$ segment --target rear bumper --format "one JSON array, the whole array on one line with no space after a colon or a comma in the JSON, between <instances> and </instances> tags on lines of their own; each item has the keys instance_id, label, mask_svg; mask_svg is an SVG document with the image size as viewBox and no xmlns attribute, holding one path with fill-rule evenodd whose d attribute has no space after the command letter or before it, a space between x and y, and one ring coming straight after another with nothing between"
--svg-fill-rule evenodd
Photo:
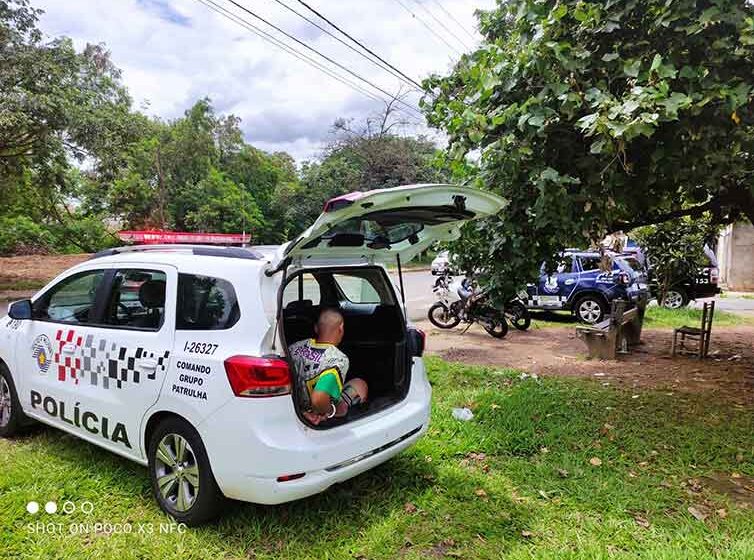
<instances>
[{"instance_id":1,"label":"rear bumper","mask_svg":"<svg viewBox=\"0 0 754 560\"><path fill-rule=\"evenodd\" d=\"M421 359L415 359L409 392L403 401L391 407L361 419L327 430L313 430L298 420L291 396L262 399L233 399L197 427L207 450L215 479L224 495L230 498L263 504L277 504L309 496L361 473L387 460L416 442L427 430L430 415L431 391ZM305 473L303 477L278 483L278 476Z\"/></svg>"}]
</instances>

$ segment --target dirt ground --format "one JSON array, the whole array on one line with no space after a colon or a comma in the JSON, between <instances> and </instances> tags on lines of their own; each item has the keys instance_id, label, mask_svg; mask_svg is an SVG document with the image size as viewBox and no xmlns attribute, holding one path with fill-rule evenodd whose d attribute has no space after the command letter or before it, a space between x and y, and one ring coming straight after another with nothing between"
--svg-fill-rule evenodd
<instances>
[{"instance_id":1,"label":"dirt ground","mask_svg":"<svg viewBox=\"0 0 754 560\"><path fill-rule=\"evenodd\" d=\"M63 271L89 258L89 254L78 254L74 255L56 255L34 256L0 257L0 299L13 299L27 296L33 292Z\"/></svg>"},{"instance_id":2,"label":"dirt ground","mask_svg":"<svg viewBox=\"0 0 754 560\"><path fill-rule=\"evenodd\" d=\"M552 375L586 377L611 385L626 388L652 388L682 392L701 393L744 406L754 406L754 326L714 327L712 334L709 359L702 361L688 357L670 357L672 329L657 330L645 329L642 335L642 344L632 350L630 354L613 361L589 360L586 356L586 345L576 337L574 326L537 328L534 324L530 330L523 332L513 330L502 340L492 338L475 325L464 334L462 327L446 331L435 328L428 321L418 325L427 333L427 351L450 361L499 367L508 367L543 376Z\"/></svg>"}]
</instances>

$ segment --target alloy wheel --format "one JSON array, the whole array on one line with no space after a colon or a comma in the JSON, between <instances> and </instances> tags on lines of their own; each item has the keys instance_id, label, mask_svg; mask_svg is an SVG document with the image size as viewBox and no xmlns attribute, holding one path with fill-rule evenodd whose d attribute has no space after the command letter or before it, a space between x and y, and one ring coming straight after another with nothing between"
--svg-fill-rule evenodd
<instances>
[{"instance_id":1,"label":"alloy wheel","mask_svg":"<svg viewBox=\"0 0 754 560\"><path fill-rule=\"evenodd\" d=\"M6 427L10 421L12 409L11 391L6 379L0 375L0 427Z\"/></svg>"},{"instance_id":2,"label":"alloy wheel","mask_svg":"<svg viewBox=\"0 0 754 560\"><path fill-rule=\"evenodd\" d=\"M663 307L670 309L678 309L683 307L683 297L681 293L675 290L671 290L667 292L665 297L663 301Z\"/></svg>"},{"instance_id":3,"label":"alloy wheel","mask_svg":"<svg viewBox=\"0 0 754 560\"><path fill-rule=\"evenodd\" d=\"M199 492L199 470L196 458L192 449L187 440L179 434L169 433L163 437L157 447L154 464L157 483L162 498L169 506L178 512L184 512L190 509L196 500Z\"/></svg>"},{"instance_id":4,"label":"alloy wheel","mask_svg":"<svg viewBox=\"0 0 754 560\"><path fill-rule=\"evenodd\" d=\"M601 306L594 300L587 299L580 304L578 310L579 316L585 323L596 323L602 314Z\"/></svg>"}]
</instances>

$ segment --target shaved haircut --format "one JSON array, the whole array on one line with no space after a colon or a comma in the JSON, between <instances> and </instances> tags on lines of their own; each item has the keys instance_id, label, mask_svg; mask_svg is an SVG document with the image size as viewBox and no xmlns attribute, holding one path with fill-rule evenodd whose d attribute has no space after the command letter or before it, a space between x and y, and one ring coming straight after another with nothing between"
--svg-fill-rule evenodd
<instances>
[{"instance_id":1,"label":"shaved haircut","mask_svg":"<svg viewBox=\"0 0 754 560\"><path fill-rule=\"evenodd\" d=\"M320 314L318 319L317 326L319 333L323 334L325 333L329 333L341 326L344 322L344 318L340 311L333 309L324 309Z\"/></svg>"}]
</instances>

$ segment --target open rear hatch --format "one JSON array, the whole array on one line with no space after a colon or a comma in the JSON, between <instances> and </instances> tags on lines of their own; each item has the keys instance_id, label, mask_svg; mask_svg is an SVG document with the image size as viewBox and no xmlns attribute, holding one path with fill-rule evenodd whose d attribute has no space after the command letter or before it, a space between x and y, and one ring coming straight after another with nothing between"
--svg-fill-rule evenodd
<instances>
[{"instance_id":1,"label":"open rear hatch","mask_svg":"<svg viewBox=\"0 0 754 560\"><path fill-rule=\"evenodd\" d=\"M415 343L386 271L373 265L408 261L438 241L455 239L463 222L500 212L506 202L494 194L470 188L450 185L410 185L389 189L352 193L330 200L314 224L283 249L281 267L287 272L279 296L281 337L287 346L297 341L314 336L314 325L321 308L338 307L345 317L345 337L339 348L350 358L349 376L365 377L370 387L370 403L342 419L320 424L317 428L330 428L384 409L403 400L409 391Z\"/></svg>"},{"instance_id":2,"label":"open rear hatch","mask_svg":"<svg viewBox=\"0 0 754 560\"><path fill-rule=\"evenodd\" d=\"M394 263L398 257L404 264L436 242L458 238L461 225L466 221L495 214L505 206L505 200L494 194L473 188L442 184L420 184L371 191L351 193L329 200L315 223L284 248L283 256L299 266L308 266L315 263L351 262Z\"/></svg>"}]
</instances>

